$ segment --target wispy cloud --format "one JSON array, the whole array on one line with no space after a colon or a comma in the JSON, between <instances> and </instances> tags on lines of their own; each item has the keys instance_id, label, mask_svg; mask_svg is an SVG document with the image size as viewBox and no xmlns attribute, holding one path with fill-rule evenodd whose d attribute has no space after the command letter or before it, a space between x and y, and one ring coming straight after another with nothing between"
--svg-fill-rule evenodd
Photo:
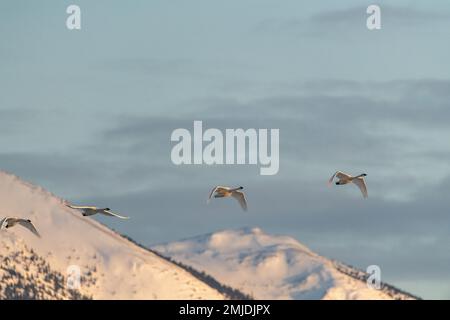
<instances>
[{"instance_id":1,"label":"wispy cloud","mask_svg":"<svg viewBox=\"0 0 450 320\"><path fill-rule=\"evenodd\" d=\"M344 32L349 33L360 31L367 31L366 24L366 20L368 16L366 12L367 6L360 5L346 8L326 11L321 11L304 18L300 17L264 19L258 26L258 30L285 32L304 35L315 36L324 36L330 33ZM450 16L450 12L440 11L433 11L421 9L411 6L394 6L390 4L381 4L381 6L383 28L389 28L392 33L398 27L417 28L426 24L433 25L440 23L447 23Z\"/></svg>"}]
</instances>

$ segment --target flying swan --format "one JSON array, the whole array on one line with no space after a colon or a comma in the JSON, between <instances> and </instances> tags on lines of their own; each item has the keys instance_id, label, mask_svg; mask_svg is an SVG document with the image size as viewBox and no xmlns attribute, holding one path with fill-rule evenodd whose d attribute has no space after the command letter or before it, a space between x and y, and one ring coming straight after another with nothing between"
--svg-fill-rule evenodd
<instances>
[{"instance_id":1,"label":"flying swan","mask_svg":"<svg viewBox=\"0 0 450 320\"><path fill-rule=\"evenodd\" d=\"M212 189L208 199L208 204L214 194L214 198L232 197L236 199L239 203L243 210L247 211L247 203L244 192L240 191L244 188L242 187L233 188L222 186L217 186Z\"/></svg>"},{"instance_id":2,"label":"flying swan","mask_svg":"<svg viewBox=\"0 0 450 320\"><path fill-rule=\"evenodd\" d=\"M99 208L92 206L75 206L67 204L65 205L68 207L74 209L81 210L83 216L91 216L97 214L101 214L109 216L113 216L122 219L129 219L129 217L122 216L112 212L110 208Z\"/></svg>"},{"instance_id":3,"label":"flying swan","mask_svg":"<svg viewBox=\"0 0 450 320\"><path fill-rule=\"evenodd\" d=\"M339 180L334 184L339 185L344 185L352 182L353 183L358 186L363 195L364 199L368 197L367 187L364 178L364 177L368 175L364 173L357 176L353 177L351 175L344 173L340 171L338 171L329 179L328 183L331 185L336 176Z\"/></svg>"},{"instance_id":4,"label":"flying swan","mask_svg":"<svg viewBox=\"0 0 450 320\"><path fill-rule=\"evenodd\" d=\"M13 227L18 224L28 229L29 230L38 237L40 238L41 236L32 223L31 220L19 218L9 217L3 218L5 219L0 220L0 230L4 230Z\"/></svg>"}]
</instances>

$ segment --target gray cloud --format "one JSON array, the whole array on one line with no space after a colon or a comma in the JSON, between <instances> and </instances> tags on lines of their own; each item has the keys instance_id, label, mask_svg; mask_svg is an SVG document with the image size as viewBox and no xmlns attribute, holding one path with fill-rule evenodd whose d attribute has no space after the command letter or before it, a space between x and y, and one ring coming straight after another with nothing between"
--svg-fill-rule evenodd
<instances>
[{"instance_id":1,"label":"gray cloud","mask_svg":"<svg viewBox=\"0 0 450 320\"><path fill-rule=\"evenodd\" d=\"M375 83L333 80L309 82L285 87L285 93L245 100L210 97L186 102L186 111L174 116L144 116L124 114L109 123L109 127L74 154L0 154L2 167L59 193L74 202L109 206L122 213L133 217L129 224L98 218L121 232L131 234L140 242L153 243L187 237L217 229L259 226L270 232L290 234L319 252L363 268L368 264L376 263L382 266L385 275L393 284L413 281L426 267L432 274L420 280L425 282L447 277L450 257L445 253L450 219L445 210L450 206L445 193L450 187L450 169L435 171L446 162L444 157L450 152L446 142L440 139L429 145L418 145L418 136L410 136L410 127L417 133L433 131L441 137L448 133L448 93L449 81L428 79ZM249 166L175 166L170 162L171 131L181 127L192 130L193 120L204 120L204 128L279 128L281 141L281 165L279 175L271 177L259 176L257 168ZM233 201L217 201L207 206L205 201L210 188L219 183L246 185L251 211L244 215ZM354 172L367 171L370 197L366 202L362 200L356 188L325 188L326 179L337 169ZM405 190L411 196L404 202L389 197ZM420 179L434 175L439 178L434 181ZM417 167L418 163L428 164L425 168Z\"/></svg>"},{"instance_id":2,"label":"gray cloud","mask_svg":"<svg viewBox=\"0 0 450 320\"><path fill-rule=\"evenodd\" d=\"M258 30L289 32L306 36L324 36L329 34L344 33L346 34L361 31L367 31L366 26L366 20L368 16L366 12L367 6L362 5L348 8L325 11L321 11L306 18L293 17L289 19L280 19L276 18L263 20L258 26ZM450 16L450 12L437 12L416 8L413 6L393 6L390 4L379 4L381 9L381 16L383 28L388 28L391 33L398 31L398 27L407 28L417 28L426 24L431 24L446 23Z\"/></svg>"},{"instance_id":3,"label":"gray cloud","mask_svg":"<svg viewBox=\"0 0 450 320\"><path fill-rule=\"evenodd\" d=\"M134 156L151 157L162 164L167 163L171 148L170 135L173 130L180 127L192 130L193 120L203 120L205 128L212 127L221 129L232 128L279 128L281 132L281 148L284 155L293 156L301 160L311 161L318 159L325 162L332 154L334 162L355 162L375 165L386 164L387 157L392 161L399 161L409 153L408 149L414 149L415 157L430 157L435 154L435 160L442 159L441 154L449 149L443 141L436 141L436 145L417 146L419 138L409 133L417 130L440 132L444 135L449 133L446 119L450 116L448 95L449 81L428 80L420 81L400 81L384 83L357 83L337 80L333 82L328 81L305 84L297 88L291 89L301 93L265 97L247 101L209 98L192 102L195 106L188 103L186 109L198 111L186 112L180 116L150 117L129 116L120 118L116 125L102 135L103 148L108 147L112 153L118 150L129 152ZM353 155L361 150L365 151L357 157ZM389 134L389 139L382 138Z\"/></svg>"},{"instance_id":4,"label":"gray cloud","mask_svg":"<svg viewBox=\"0 0 450 320\"><path fill-rule=\"evenodd\" d=\"M380 83L364 83L338 80L310 82L288 89L297 93L263 97L246 101L213 97L188 103L186 108L191 111L175 117L122 117L116 126L105 132L102 138L113 151L116 146L138 158L151 159L157 166L148 165L147 170L156 173L152 180L158 187L111 197L94 197L81 200L109 203L142 221L149 218L154 224L133 226L133 232L140 241L161 242L219 229L240 227L244 225L258 225L270 232L289 233L321 253L361 267L375 263L381 265L387 279L394 283L413 282L424 269L430 270L430 276L422 278L424 282L447 278L446 271L450 263L450 257L444 253L449 234L447 229L450 219L445 210L449 204L445 195L450 186L449 181L450 170L434 172L432 162L437 168L446 161L444 157L450 151L445 141L437 140L435 145L418 145L418 137L410 135L410 131L433 131L443 136L448 133L448 80L409 80ZM281 128L281 167L279 175L272 177L261 177L247 166L239 167L177 167L172 165L168 157L171 149L169 138L173 129L181 127L192 130L192 120L204 120L204 127L227 128ZM244 216L232 202L222 201L206 206L204 202L210 187L223 181L230 184L245 184L251 206L249 214ZM371 198L363 202L356 188L325 188L325 181L332 171L342 166L352 171L367 170ZM409 201L400 201L389 198L392 193L400 192L406 188L410 192ZM425 176L432 171L441 178L434 181L421 180L418 170ZM427 169L415 166L422 161L427 164Z\"/></svg>"},{"instance_id":5,"label":"gray cloud","mask_svg":"<svg viewBox=\"0 0 450 320\"><path fill-rule=\"evenodd\" d=\"M381 11L383 20L388 24L403 25L409 27L416 25L419 23L435 23L441 21L445 21L450 17L450 13L426 11L410 6L405 6L401 7L383 4L380 4ZM339 10L324 12L319 13L310 17L309 20L313 24L322 26L333 25L333 26L345 24L346 25L354 25L366 20L367 16L366 12L367 6L360 6Z\"/></svg>"},{"instance_id":6,"label":"gray cloud","mask_svg":"<svg viewBox=\"0 0 450 320\"><path fill-rule=\"evenodd\" d=\"M83 194L87 194L99 191L100 187L94 183L100 179L107 179L104 167L88 159L73 155L49 154L27 153L0 153L1 169L12 173L19 174L23 177L32 182L51 190L60 190L60 196L74 192Z\"/></svg>"}]
</instances>

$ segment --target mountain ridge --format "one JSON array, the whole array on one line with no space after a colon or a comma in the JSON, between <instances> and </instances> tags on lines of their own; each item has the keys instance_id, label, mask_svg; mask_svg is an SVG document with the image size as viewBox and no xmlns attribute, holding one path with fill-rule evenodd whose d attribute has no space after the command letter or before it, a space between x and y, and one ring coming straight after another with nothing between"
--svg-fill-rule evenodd
<instances>
[{"instance_id":1,"label":"mountain ridge","mask_svg":"<svg viewBox=\"0 0 450 320\"><path fill-rule=\"evenodd\" d=\"M419 298L383 282L380 290L369 289L366 284L367 273L338 261L321 256L290 236L270 235L256 227L246 227L235 230L223 230L154 246L143 246L128 236L120 234L90 217L84 217L77 211L67 208L64 200L43 188L25 181L14 175L0 171L0 216L16 216L32 220L43 237L38 238L26 229L19 226L0 232L0 298L5 299L223 299L418 299ZM67 287L68 270L73 265L80 269L81 289L75 290Z\"/></svg>"},{"instance_id":2,"label":"mountain ridge","mask_svg":"<svg viewBox=\"0 0 450 320\"><path fill-rule=\"evenodd\" d=\"M195 277L187 271L126 239L117 233L91 218L83 216L77 212L65 206L65 201L41 187L27 182L12 174L0 171L0 216L15 216L31 220L43 237L38 238L26 229L18 226L0 232L0 243L2 258L0 264L0 278L8 279L9 284L1 286L0 298L37 299L155 299L226 299L226 296ZM85 279L78 293L71 292L67 287L68 269L72 266L80 267L80 279ZM21 286L17 285L17 279L21 279ZM40 288L37 292L32 290Z\"/></svg>"},{"instance_id":3,"label":"mountain ridge","mask_svg":"<svg viewBox=\"0 0 450 320\"><path fill-rule=\"evenodd\" d=\"M203 270L215 277L221 282L229 285L251 295L256 299L420 299L420 298L382 282L380 291L367 286L366 280L369 274L333 259L329 259L314 252L293 238L288 236L267 234L261 229L257 227L245 227L240 229L223 230L177 241L151 246L151 248L173 259L191 265L196 269Z\"/></svg>"}]
</instances>

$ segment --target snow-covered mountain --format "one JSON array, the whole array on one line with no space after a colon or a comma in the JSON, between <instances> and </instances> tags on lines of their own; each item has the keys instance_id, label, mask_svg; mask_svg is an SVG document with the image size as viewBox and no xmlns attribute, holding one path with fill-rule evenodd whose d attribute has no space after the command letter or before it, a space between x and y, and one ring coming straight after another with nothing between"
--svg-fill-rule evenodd
<instances>
[{"instance_id":1,"label":"snow-covered mountain","mask_svg":"<svg viewBox=\"0 0 450 320\"><path fill-rule=\"evenodd\" d=\"M62 200L39 187L27 183L12 175L0 172L0 218L7 216L14 216L31 219L43 238L38 238L28 230L20 226L0 231L0 299L83 299L87 298L100 299L224 299L226 296L183 268L137 245L89 217L84 217L78 212L66 207ZM67 284L67 279L73 279L68 271L81 270L81 286L79 290L71 289Z\"/></svg>"},{"instance_id":2,"label":"snow-covered mountain","mask_svg":"<svg viewBox=\"0 0 450 320\"><path fill-rule=\"evenodd\" d=\"M269 235L257 228L246 228L238 230L228 230L157 246L148 249L113 231L89 217L83 217L79 212L66 207L63 200L39 187L30 184L13 175L0 172L0 217L15 216L30 219L43 237L38 238L28 230L20 226L0 231L0 299L224 299L228 298L241 299L252 297L259 299L410 299L415 297L385 284L381 290L369 289L366 285L364 272L317 255L291 237ZM73 289L67 284L72 270L79 270L81 275L81 288Z\"/></svg>"},{"instance_id":3,"label":"snow-covered mountain","mask_svg":"<svg viewBox=\"0 0 450 320\"><path fill-rule=\"evenodd\" d=\"M416 299L416 297L386 284L382 285L381 290L370 289L366 284L367 274L361 271L341 263L326 258L315 253L291 237L268 235L258 228L244 228L236 230L227 230L170 243L154 246L153 249L173 259L190 265L199 270L203 270L220 281L250 295L256 299Z\"/></svg>"}]
</instances>

